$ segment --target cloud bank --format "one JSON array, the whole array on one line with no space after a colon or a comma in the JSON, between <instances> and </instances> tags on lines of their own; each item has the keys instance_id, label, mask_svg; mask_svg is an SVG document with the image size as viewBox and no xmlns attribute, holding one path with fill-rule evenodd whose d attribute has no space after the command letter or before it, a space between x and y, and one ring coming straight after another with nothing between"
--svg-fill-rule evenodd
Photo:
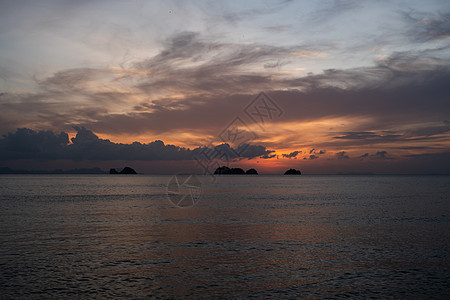
<instances>
[{"instance_id":1,"label":"cloud bank","mask_svg":"<svg viewBox=\"0 0 450 300\"><path fill-rule=\"evenodd\" d=\"M162 141L158 140L145 144L137 142L130 144L114 143L106 139L101 139L90 130L83 127L76 127L77 133L70 141L67 133L63 132L56 134L50 131L35 131L30 129L24 128L17 129L15 133L9 133L0 138L0 160L4 161L22 159L31 159L50 160L67 159L75 161L80 161L87 160L96 161L117 160L138 161L197 160L206 159L203 153L208 152L226 153L226 158L232 160L249 159L261 157L269 155L272 151L263 146L257 145L241 145L236 149L231 148L228 144L221 144L213 148L199 147L192 149L166 144Z\"/></svg>"}]
</instances>

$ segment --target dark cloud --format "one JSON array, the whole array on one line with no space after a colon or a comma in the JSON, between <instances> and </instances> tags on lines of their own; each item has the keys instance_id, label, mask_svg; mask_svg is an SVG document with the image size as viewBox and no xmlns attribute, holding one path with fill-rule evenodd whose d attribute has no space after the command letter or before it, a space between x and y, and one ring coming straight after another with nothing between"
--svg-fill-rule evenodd
<instances>
[{"instance_id":1,"label":"dark cloud","mask_svg":"<svg viewBox=\"0 0 450 300\"><path fill-rule=\"evenodd\" d=\"M441 162L443 167L446 167L448 172L450 165L450 151L445 151L443 152L426 153L418 154L413 154L405 155L405 157L419 159L436 160L437 162ZM439 159L444 158L446 159L441 160Z\"/></svg>"},{"instance_id":2,"label":"dark cloud","mask_svg":"<svg viewBox=\"0 0 450 300\"><path fill-rule=\"evenodd\" d=\"M279 61L277 61L266 63L262 66L266 69L272 69L276 68L279 69L283 66L289 63L290 62L282 62L278 60Z\"/></svg>"},{"instance_id":3,"label":"dark cloud","mask_svg":"<svg viewBox=\"0 0 450 300\"><path fill-rule=\"evenodd\" d=\"M271 150L267 150L266 147L259 145L252 145L244 144L242 145L241 145L236 149L239 156L239 157L244 158L253 158L260 157L264 158L268 157L272 153L276 151ZM270 156L273 157L275 156Z\"/></svg>"},{"instance_id":4,"label":"dark cloud","mask_svg":"<svg viewBox=\"0 0 450 300\"><path fill-rule=\"evenodd\" d=\"M319 158L319 156L314 155L310 155L309 158L311 160L313 160Z\"/></svg>"},{"instance_id":5,"label":"dark cloud","mask_svg":"<svg viewBox=\"0 0 450 300\"><path fill-rule=\"evenodd\" d=\"M262 156L259 158L266 159L270 159L276 157L276 154L273 154L269 155L271 154L267 154Z\"/></svg>"},{"instance_id":6,"label":"dark cloud","mask_svg":"<svg viewBox=\"0 0 450 300\"><path fill-rule=\"evenodd\" d=\"M391 132L386 132L380 133L365 131L359 132L343 132L342 135L333 137L335 139L343 141L335 144L340 145L368 145L382 143L394 143L406 140L406 136L399 134L394 134ZM328 143L329 145L334 143Z\"/></svg>"},{"instance_id":7,"label":"dark cloud","mask_svg":"<svg viewBox=\"0 0 450 300\"><path fill-rule=\"evenodd\" d=\"M266 30L272 33L279 33L287 31L293 28L291 27L293 26L285 25L276 25L274 26L268 26L264 28Z\"/></svg>"},{"instance_id":8,"label":"dark cloud","mask_svg":"<svg viewBox=\"0 0 450 300\"><path fill-rule=\"evenodd\" d=\"M288 154L282 154L282 157L289 158L289 159L292 158L296 158L298 154L300 154L303 152L301 151L294 151Z\"/></svg>"},{"instance_id":9,"label":"dark cloud","mask_svg":"<svg viewBox=\"0 0 450 300\"><path fill-rule=\"evenodd\" d=\"M342 139L363 140L368 140L381 139L383 140L397 138L401 135L388 134L386 135L381 135L377 134L374 132L345 132L344 135L335 137L333 138L338 139Z\"/></svg>"},{"instance_id":10,"label":"dark cloud","mask_svg":"<svg viewBox=\"0 0 450 300\"><path fill-rule=\"evenodd\" d=\"M348 159L350 158L346 153L345 151L343 151L336 153L335 156L338 160Z\"/></svg>"},{"instance_id":11,"label":"dark cloud","mask_svg":"<svg viewBox=\"0 0 450 300\"><path fill-rule=\"evenodd\" d=\"M343 132L338 136L332 137L340 142L327 142L326 145L329 146L333 145L348 146L384 144L389 144L396 145L400 149L407 149L411 146L401 146L400 143L405 143L421 141L425 142L430 141L434 141L445 140L450 130L449 126L436 125L438 126L430 126L418 127L414 129L406 129L399 133L384 130L379 132L368 131Z\"/></svg>"},{"instance_id":12,"label":"dark cloud","mask_svg":"<svg viewBox=\"0 0 450 300\"><path fill-rule=\"evenodd\" d=\"M330 21L330 19L339 17L341 15L347 13L354 13L354 10L362 6L360 4L358 1L348 0L344 0L342 1L333 1L319 2L320 6L318 10L309 15L308 23L312 23L315 25L321 25Z\"/></svg>"},{"instance_id":13,"label":"dark cloud","mask_svg":"<svg viewBox=\"0 0 450 300\"><path fill-rule=\"evenodd\" d=\"M68 135L63 132L56 134L50 131L42 131L36 132L26 128L20 128L14 133L9 133L0 138L0 156L1 160L27 158L50 159L57 159L62 157L62 153L69 143Z\"/></svg>"},{"instance_id":14,"label":"dark cloud","mask_svg":"<svg viewBox=\"0 0 450 300\"><path fill-rule=\"evenodd\" d=\"M407 146L403 147L398 147L398 149L405 150L424 150L435 149L435 147L419 146Z\"/></svg>"},{"instance_id":15,"label":"dark cloud","mask_svg":"<svg viewBox=\"0 0 450 300\"><path fill-rule=\"evenodd\" d=\"M445 39L450 38L450 12L447 11L436 14L424 13L413 11L408 12L404 12L403 15L405 20L409 22L410 26L410 31L409 29L408 34L414 41L425 42L432 40Z\"/></svg>"},{"instance_id":16,"label":"dark cloud","mask_svg":"<svg viewBox=\"0 0 450 300\"><path fill-rule=\"evenodd\" d=\"M375 158L380 159L392 159L392 158L388 156L387 151L378 151L374 156Z\"/></svg>"},{"instance_id":17,"label":"dark cloud","mask_svg":"<svg viewBox=\"0 0 450 300\"><path fill-rule=\"evenodd\" d=\"M390 160L394 158L390 156L387 151L379 151L374 154L370 155L369 153L366 153L360 156L359 158L362 159L368 159L385 160Z\"/></svg>"},{"instance_id":18,"label":"dark cloud","mask_svg":"<svg viewBox=\"0 0 450 300\"><path fill-rule=\"evenodd\" d=\"M430 126L426 127L407 130L405 133L406 137L432 137L438 135L444 134L450 132L450 126L444 126L441 125L437 126Z\"/></svg>"},{"instance_id":19,"label":"dark cloud","mask_svg":"<svg viewBox=\"0 0 450 300\"><path fill-rule=\"evenodd\" d=\"M313 154L312 153L320 155L323 154L327 153L326 152L325 150L317 150L314 148L312 148L309 152L309 154Z\"/></svg>"},{"instance_id":20,"label":"dark cloud","mask_svg":"<svg viewBox=\"0 0 450 300\"><path fill-rule=\"evenodd\" d=\"M225 143L217 146L211 146L201 148L200 151L196 151L193 159L220 159L228 161L244 159L261 158L268 158L275 151L271 150L267 150L266 147L260 145L240 144L236 149L232 148L229 144Z\"/></svg>"},{"instance_id":21,"label":"dark cloud","mask_svg":"<svg viewBox=\"0 0 450 300\"><path fill-rule=\"evenodd\" d=\"M114 160L130 160L153 161L207 159L218 157L208 157L202 154L207 152L212 153L224 154L226 159L236 159L262 157L263 159L275 151L267 150L264 146L256 145L242 145L236 149L231 148L228 144L219 145L212 148L200 147L191 150L187 148L166 144L162 141L158 140L145 144L137 142L130 144L114 143L106 139L101 139L91 131L83 127L74 127L77 131L77 135L69 141L67 133L54 134L52 131L36 131L24 128L19 129L14 133L9 133L0 139L0 160L31 159L44 159L48 160L63 159L67 159L76 161L89 160L97 161Z\"/></svg>"},{"instance_id":22,"label":"dark cloud","mask_svg":"<svg viewBox=\"0 0 450 300\"><path fill-rule=\"evenodd\" d=\"M198 34L190 32L182 32L169 39L166 44L166 48L159 54L143 62L136 63L136 68L148 72L149 76L145 78L137 86L144 92L152 94L158 91L173 91L182 89L184 94L196 93L217 94L229 93L229 87L234 86L236 92L248 92L248 88L264 90L271 83L270 74L256 74L245 72L242 68L254 64L267 65L267 60L274 60L278 62L275 67L281 67L280 59L288 55L294 49L264 45L242 45L213 43L201 39ZM215 58L213 60L209 58L212 54Z\"/></svg>"}]
</instances>

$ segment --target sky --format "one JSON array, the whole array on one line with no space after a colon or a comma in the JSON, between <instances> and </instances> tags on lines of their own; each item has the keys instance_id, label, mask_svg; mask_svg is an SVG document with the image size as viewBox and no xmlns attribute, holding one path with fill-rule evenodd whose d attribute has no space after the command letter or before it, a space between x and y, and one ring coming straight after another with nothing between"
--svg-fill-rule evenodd
<instances>
[{"instance_id":1,"label":"sky","mask_svg":"<svg viewBox=\"0 0 450 300\"><path fill-rule=\"evenodd\" d=\"M141 173L166 174L181 172L210 173L219 165L257 169L260 174L280 174L291 167L308 174L363 173L390 174L409 174L450 173L450 1L100 1L25 1L0 1L0 167L47 170L94 167L108 168L130 166Z\"/></svg>"}]
</instances>

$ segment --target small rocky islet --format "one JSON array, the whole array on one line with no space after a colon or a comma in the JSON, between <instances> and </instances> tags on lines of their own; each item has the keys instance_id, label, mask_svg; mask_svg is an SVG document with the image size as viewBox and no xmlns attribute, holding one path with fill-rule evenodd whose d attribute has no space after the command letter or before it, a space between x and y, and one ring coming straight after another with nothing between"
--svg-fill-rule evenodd
<instances>
[{"instance_id":1,"label":"small rocky islet","mask_svg":"<svg viewBox=\"0 0 450 300\"><path fill-rule=\"evenodd\" d=\"M119 173L115 168L111 168L109 172L109 174L137 174L137 172L133 169L130 167L127 167L123 168Z\"/></svg>"},{"instance_id":2,"label":"small rocky islet","mask_svg":"<svg viewBox=\"0 0 450 300\"><path fill-rule=\"evenodd\" d=\"M290 169L288 170L283 174L286 175L301 175L301 171L294 169Z\"/></svg>"},{"instance_id":3,"label":"small rocky islet","mask_svg":"<svg viewBox=\"0 0 450 300\"><path fill-rule=\"evenodd\" d=\"M239 168L230 168L226 166L222 166L217 168L214 173L216 175L235 175L246 174L246 173L243 169Z\"/></svg>"}]
</instances>

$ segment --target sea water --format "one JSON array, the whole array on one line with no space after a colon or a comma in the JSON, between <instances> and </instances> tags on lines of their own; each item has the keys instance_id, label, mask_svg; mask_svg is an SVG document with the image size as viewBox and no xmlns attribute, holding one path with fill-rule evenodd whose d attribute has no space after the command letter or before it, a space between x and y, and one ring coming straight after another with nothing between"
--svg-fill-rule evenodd
<instances>
[{"instance_id":1,"label":"sea water","mask_svg":"<svg viewBox=\"0 0 450 300\"><path fill-rule=\"evenodd\" d=\"M346 297L357 298L444 298L450 290L450 176L223 176L217 177L199 176L197 186L188 185L178 194L169 188L172 176L120 175L1 175L0 183L0 298L116 298L120 297L143 298L308 298ZM175 201L183 192L192 203ZM195 188L195 199L188 192Z\"/></svg>"}]
</instances>

